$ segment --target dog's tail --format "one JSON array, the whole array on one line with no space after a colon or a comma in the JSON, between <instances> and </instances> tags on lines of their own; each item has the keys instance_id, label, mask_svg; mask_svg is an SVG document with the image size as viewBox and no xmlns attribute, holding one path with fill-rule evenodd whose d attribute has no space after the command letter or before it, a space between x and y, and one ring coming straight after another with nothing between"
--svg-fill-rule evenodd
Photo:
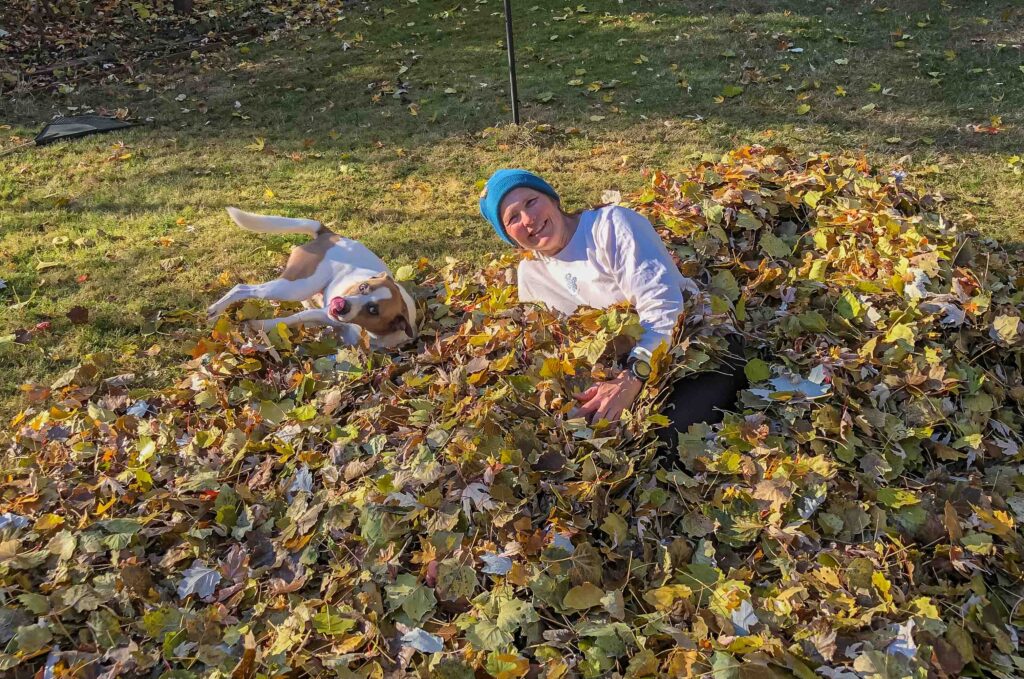
<instances>
[{"instance_id":1,"label":"dog's tail","mask_svg":"<svg viewBox=\"0 0 1024 679\"><path fill-rule=\"evenodd\" d=\"M317 220L262 215L246 212L233 207L228 207L227 212L234 222L243 228L252 231L261 233L282 234L296 233L305 234L313 238L317 236L324 226Z\"/></svg>"}]
</instances>

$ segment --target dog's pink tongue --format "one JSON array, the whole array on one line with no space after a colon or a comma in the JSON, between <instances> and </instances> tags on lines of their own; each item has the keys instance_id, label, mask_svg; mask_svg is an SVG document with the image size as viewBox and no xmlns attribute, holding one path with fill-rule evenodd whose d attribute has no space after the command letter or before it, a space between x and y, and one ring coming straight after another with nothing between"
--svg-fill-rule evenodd
<instances>
[{"instance_id":1,"label":"dog's pink tongue","mask_svg":"<svg viewBox=\"0 0 1024 679\"><path fill-rule=\"evenodd\" d=\"M347 301L342 297L335 297L330 301L329 312L335 316L341 316L345 311L347 307Z\"/></svg>"}]
</instances>

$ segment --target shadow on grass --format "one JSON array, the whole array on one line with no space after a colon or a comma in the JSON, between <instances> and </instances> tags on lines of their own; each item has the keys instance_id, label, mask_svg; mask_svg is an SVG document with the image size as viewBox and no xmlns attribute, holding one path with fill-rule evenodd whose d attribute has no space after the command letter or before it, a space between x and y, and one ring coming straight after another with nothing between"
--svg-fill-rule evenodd
<instances>
[{"instance_id":1,"label":"shadow on grass","mask_svg":"<svg viewBox=\"0 0 1024 679\"><path fill-rule=\"evenodd\" d=\"M828 9L813 1L745 2L741 12L726 3L646 2L630 8L608 0L590 3L588 13L558 12L556 2L536 10L516 8L520 90L526 118L558 125L581 125L606 132L625 132L646 118L697 116L730 129L819 125L857 141L879 137L930 138L941 144L1004 152L1018 143L1016 134L976 138L961 131L966 122L986 123L991 110L1018 112L1024 104L1017 51L980 48L948 57L947 50L965 30L985 31L971 8L944 9L938 2L904 2L884 13L872 2L855 2ZM113 93L106 107L128 104L139 113L154 113L165 128L186 121L180 133L204 140L223 138L227 130L265 134L287 150L334 131L339 146L357 150L376 142L414 147L474 134L508 117L505 95L507 80L501 16L488 11L456 11L446 20L431 7L406 6L384 17L374 11L350 14L349 28L359 28L354 16L371 22L364 42L349 50L345 39L314 34L311 40L256 45L240 66L202 70L183 63L181 90L198 94L179 105L170 94L148 95L99 87L82 92L94 105ZM1024 25L1024 10L1014 10L995 20L991 29L1020 30ZM212 112L207 117L179 111L194 105L200 97ZM726 87L744 87L742 95L714 104ZM241 101L247 120L229 117L235 101ZM834 95L837 84L850 92L847 98ZM808 115L795 114L802 102L811 107ZM876 104L874 111L863 112L864 102ZM879 92L867 92L877 80Z\"/></svg>"}]
</instances>

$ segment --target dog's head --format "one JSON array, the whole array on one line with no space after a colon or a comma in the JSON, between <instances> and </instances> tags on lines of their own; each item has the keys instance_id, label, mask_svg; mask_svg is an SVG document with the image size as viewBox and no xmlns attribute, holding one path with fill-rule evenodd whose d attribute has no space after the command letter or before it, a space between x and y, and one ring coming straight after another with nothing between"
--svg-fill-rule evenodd
<instances>
[{"instance_id":1,"label":"dog's head","mask_svg":"<svg viewBox=\"0 0 1024 679\"><path fill-rule=\"evenodd\" d=\"M341 291L341 295L336 296L327 301L327 313L337 321L358 325L374 336L381 337L394 336L398 345L417 337L415 303L406 290L387 273L382 273L371 278L358 282Z\"/></svg>"}]
</instances>

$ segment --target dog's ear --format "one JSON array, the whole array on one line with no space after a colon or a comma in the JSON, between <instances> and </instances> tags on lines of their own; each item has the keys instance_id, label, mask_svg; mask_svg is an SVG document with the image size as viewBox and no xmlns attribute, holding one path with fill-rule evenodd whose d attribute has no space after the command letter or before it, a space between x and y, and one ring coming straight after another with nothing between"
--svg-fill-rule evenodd
<instances>
[{"instance_id":1,"label":"dog's ear","mask_svg":"<svg viewBox=\"0 0 1024 679\"><path fill-rule=\"evenodd\" d=\"M410 338L416 338L415 330L410 323L407 317L403 313L393 319L391 323L391 329L394 331L402 331Z\"/></svg>"}]
</instances>

